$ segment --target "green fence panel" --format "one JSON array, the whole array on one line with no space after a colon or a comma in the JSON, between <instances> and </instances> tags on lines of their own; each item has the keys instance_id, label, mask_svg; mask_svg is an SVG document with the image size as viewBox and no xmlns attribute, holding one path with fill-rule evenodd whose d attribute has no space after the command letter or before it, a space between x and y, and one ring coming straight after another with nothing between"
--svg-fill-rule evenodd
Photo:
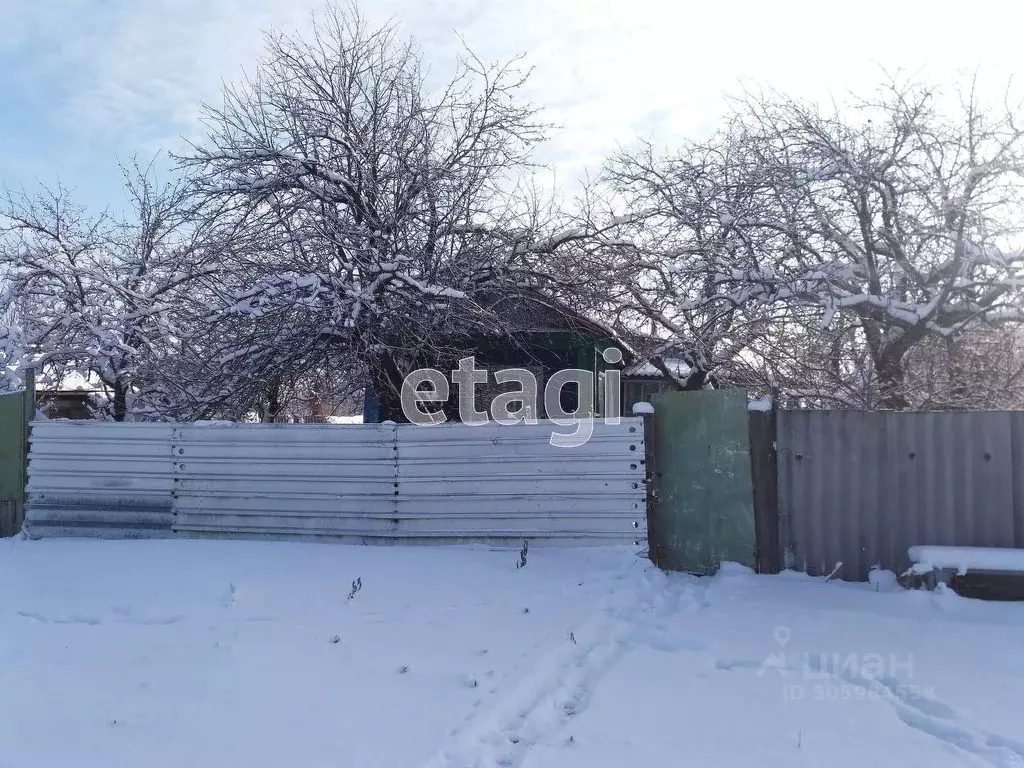
<instances>
[{"instance_id":1,"label":"green fence panel","mask_svg":"<svg viewBox=\"0 0 1024 768\"><path fill-rule=\"evenodd\" d=\"M13 536L20 531L23 518L25 482L26 406L26 392L0 395L0 537Z\"/></svg>"},{"instance_id":2,"label":"green fence panel","mask_svg":"<svg viewBox=\"0 0 1024 768\"><path fill-rule=\"evenodd\" d=\"M654 407L654 473L655 491L649 518L649 535L652 559L660 568L706 574L716 573L722 561L732 561L755 567L756 546L748 435L747 395L743 389L691 392L662 392L651 396Z\"/></svg>"}]
</instances>

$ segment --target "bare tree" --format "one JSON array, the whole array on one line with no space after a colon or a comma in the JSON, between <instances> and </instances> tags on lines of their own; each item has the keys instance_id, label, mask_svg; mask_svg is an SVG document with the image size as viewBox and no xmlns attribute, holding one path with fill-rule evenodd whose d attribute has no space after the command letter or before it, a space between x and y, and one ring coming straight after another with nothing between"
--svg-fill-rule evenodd
<instances>
[{"instance_id":1,"label":"bare tree","mask_svg":"<svg viewBox=\"0 0 1024 768\"><path fill-rule=\"evenodd\" d=\"M751 205L755 191L742 176L736 154L742 147L728 141L686 145L677 157L665 159L646 141L633 151L623 151L609 162L601 179L590 191L589 216L592 231L597 232L600 221L612 222L612 231L583 243L587 256L583 261L592 280L580 275L580 282L593 284L593 278L599 278L598 300L612 310L612 326L629 338L637 339L635 353L647 359L680 389L700 389L715 383L750 384L752 343L771 329L771 309L750 304L715 302L717 278L711 264L755 259L761 243L755 238L739 238L725 210L737 210ZM680 371L664 362L668 356L684 360L687 369ZM627 211L615 216L616 204Z\"/></svg>"},{"instance_id":2,"label":"bare tree","mask_svg":"<svg viewBox=\"0 0 1024 768\"><path fill-rule=\"evenodd\" d=\"M355 10L329 8L306 40L271 32L257 74L240 86L226 88L223 106L206 110L211 134L182 162L195 173L201 190L245 223L245 239L224 290L222 322L238 326L260 371L251 381L279 382L322 365L327 354L347 355L354 366L365 366L378 392L397 397L404 369L415 361L446 352L439 348L467 330L495 324L478 299L483 293L520 290L541 281L540 256L572 240L572 234L542 238L536 208L522 192L522 171L529 167L531 149L545 135L532 107L516 99L525 76L511 64L486 65L467 52L447 86L430 91L416 46L400 38L394 26L372 29Z\"/></svg>"},{"instance_id":3,"label":"bare tree","mask_svg":"<svg viewBox=\"0 0 1024 768\"><path fill-rule=\"evenodd\" d=\"M129 213L120 220L103 213L94 215L74 203L65 187L45 190L36 196L9 194L0 244L0 259L7 271L12 304L23 319L21 329L28 357L59 381L74 373L100 384L109 395L110 416L118 421L128 418L133 400L140 392L139 368L150 353L173 340L177 333L174 321L177 304L191 282L211 272L204 264L195 211L182 184L158 184L150 167L133 165L124 169Z\"/></svg>"},{"instance_id":4,"label":"bare tree","mask_svg":"<svg viewBox=\"0 0 1024 768\"><path fill-rule=\"evenodd\" d=\"M625 156L610 166L614 189L637 207L655 203L658 225L667 233L683 233L664 249L648 238L641 251L653 260L635 285L642 297L659 296L650 275L667 269L680 287L660 292L670 317L730 317L738 311L755 320L770 319L769 334L757 337L763 350L743 353L785 359L792 388L829 391L862 406L900 409L916 404L906 374L912 351L932 338L952 340L985 327L1022 319L1021 172L1024 167L1024 132L1017 122L1019 109L1008 101L1000 110L983 107L972 85L952 100L925 84L893 80L881 88L876 98L856 101L832 112L776 95L749 95L736 104L729 130L705 143L688 147L677 156L656 157L650 152ZM679 336L697 340L705 324L681 326ZM816 317L823 333L814 333L807 322ZM730 338L713 325L710 339ZM813 349L809 360L793 342Z\"/></svg>"}]
</instances>

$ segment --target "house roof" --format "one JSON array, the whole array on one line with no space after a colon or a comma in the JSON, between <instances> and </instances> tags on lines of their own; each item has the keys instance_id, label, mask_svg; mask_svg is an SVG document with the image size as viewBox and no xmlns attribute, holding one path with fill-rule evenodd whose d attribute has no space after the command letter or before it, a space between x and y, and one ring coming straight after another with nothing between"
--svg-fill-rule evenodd
<instances>
[{"instance_id":1,"label":"house roof","mask_svg":"<svg viewBox=\"0 0 1024 768\"><path fill-rule=\"evenodd\" d=\"M652 363L646 360L641 360L626 367L623 371L623 376L635 378L664 378L664 373ZM676 358L664 358L663 361L665 365L672 373L681 378L687 377L690 372L690 368L683 360Z\"/></svg>"},{"instance_id":2,"label":"house roof","mask_svg":"<svg viewBox=\"0 0 1024 768\"><path fill-rule=\"evenodd\" d=\"M617 334L601 324L589 319L558 300L535 292L526 292L517 294L476 296L477 303L484 309L494 314L507 326L506 330L514 332L547 332L570 331L585 333L612 341L617 339Z\"/></svg>"}]
</instances>

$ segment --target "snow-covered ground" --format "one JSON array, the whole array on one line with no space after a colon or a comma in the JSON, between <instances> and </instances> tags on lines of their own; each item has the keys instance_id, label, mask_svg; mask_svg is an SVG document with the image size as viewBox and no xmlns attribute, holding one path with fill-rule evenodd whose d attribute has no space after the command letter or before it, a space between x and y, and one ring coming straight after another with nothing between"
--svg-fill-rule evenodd
<instances>
[{"instance_id":1,"label":"snow-covered ground","mask_svg":"<svg viewBox=\"0 0 1024 768\"><path fill-rule=\"evenodd\" d=\"M312 767L434 768L508 765L529 768L617 768L628 765L793 766L1024 766L1024 605L974 602L946 593L888 591L791 575L758 577L734 565L710 579L662 574L623 549L534 549L518 569L519 552L481 547L396 548L239 542L0 540L0 765L5 768Z\"/></svg>"}]
</instances>

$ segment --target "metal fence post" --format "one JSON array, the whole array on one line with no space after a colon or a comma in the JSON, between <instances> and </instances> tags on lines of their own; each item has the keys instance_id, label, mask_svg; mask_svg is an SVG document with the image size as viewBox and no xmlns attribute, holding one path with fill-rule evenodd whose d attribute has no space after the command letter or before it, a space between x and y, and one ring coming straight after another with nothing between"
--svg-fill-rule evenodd
<instances>
[{"instance_id":1,"label":"metal fence post","mask_svg":"<svg viewBox=\"0 0 1024 768\"><path fill-rule=\"evenodd\" d=\"M774 402L771 411L752 411L748 412L751 473L756 541L756 566L759 573L779 573L781 557L779 537L778 472L776 447L777 423L777 412Z\"/></svg>"},{"instance_id":2,"label":"metal fence post","mask_svg":"<svg viewBox=\"0 0 1024 768\"><path fill-rule=\"evenodd\" d=\"M648 539L648 556L654 565L659 565L659 505L660 501L658 464L656 446L656 412L643 414L644 446L645 454L646 502L647 533Z\"/></svg>"},{"instance_id":3,"label":"metal fence post","mask_svg":"<svg viewBox=\"0 0 1024 768\"><path fill-rule=\"evenodd\" d=\"M24 522L28 500L27 487L29 480L28 469L29 463L31 422L35 419L36 403L36 373L34 368L27 368L25 379L23 430L22 438L24 446L22 457L22 493L21 504L17 511L16 528L20 531Z\"/></svg>"}]
</instances>

